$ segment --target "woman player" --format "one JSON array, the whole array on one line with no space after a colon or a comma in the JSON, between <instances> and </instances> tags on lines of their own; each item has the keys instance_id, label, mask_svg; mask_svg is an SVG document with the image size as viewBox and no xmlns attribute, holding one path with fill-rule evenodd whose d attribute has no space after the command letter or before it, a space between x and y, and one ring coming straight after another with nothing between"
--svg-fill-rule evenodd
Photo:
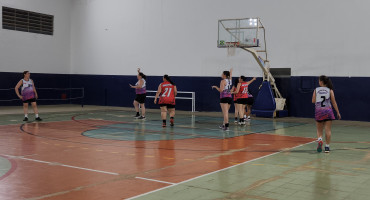
<instances>
[{"instance_id":1,"label":"woman player","mask_svg":"<svg viewBox=\"0 0 370 200\"><path fill-rule=\"evenodd\" d=\"M238 110L238 104L237 99L238 101L238 96L235 92L236 90L236 86L237 86L239 82L239 78L236 78L234 82L234 86L233 84L231 91L233 95L234 93L233 98L235 112L235 116L234 114L235 118L234 123L236 123L237 125L238 121L238 115L239 117Z\"/></svg>"},{"instance_id":2,"label":"woman player","mask_svg":"<svg viewBox=\"0 0 370 200\"><path fill-rule=\"evenodd\" d=\"M162 127L166 127L166 125L167 109L170 113L170 126L174 126L175 106L175 98L177 94L177 87L167 74L163 76L163 81L158 87L158 89L154 100L154 104L158 103L157 102L157 98L159 97L159 100L158 104L160 105L161 113L161 117L163 121L162 126Z\"/></svg>"},{"instance_id":3,"label":"woman player","mask_svg":"<svg viewBox=\"0 0 370 200\"><path fill-rule=\"evenodd\" d=\"M231 71L223 71L222 76L221 74L222 79L220 83L220 87L214 86L212 86L212 90L214 88L218 90L220 93L220 104L222 111L224 119L223 124L220 128L226 131L229 131L229 118L228 114L232 100L231 96L231 92L230 90L232 86L232 80L231 82L232 73L232 69L229 70Z\"/></svg>"},{"instance_id":4,"label":"woman player","mask_svg":"<svg viewBox=\"0 0 370 200\"><path fill-rule=\"evenodd\" d=\"M130 84L131 89L132 88L135 88L136 96L134 101L133 104L135 108L136 113L135 118L144 120L146 119L145 114L145 109L146 91L146 75L144 75L141 71L140 73L140 68L137 69L138 73L137 77L138 81L134 86ZM142 115L140 117L139 110L139 106L140 105Z\"/></svg>"},{"instance_id":5,"label":"woman player","mask_svg":"<svg viewBox=\"0 0 370 200\"><path fill-rule=\"evenodd\" d=\"M18 97L23 101L24 119L23 121L28 121L28 106L30 102L31 104L35 114L35 121L39 121L43 120L39 117L38 113L38 109L37 106L36 99L38 99L38 95L34 85L34 83L32 79L30 79L30 72L28 71L24 71L23 74L23 79L19 81L15 87L15 91ZM22 85L21 92L21 96L19 93L19 89Z\"/></svg>"},{"instance_id":6,"label":"woman player","mask_svg":"<svg viewBox=\"0 0 370 200\"><path fill-rule=\"evenodd\" d=\"M335 98L333 90L333 85L330 79L323 75L319 77L319 83L320 87L316 88L313 94L312 103L315 103L315 117L317 128L318 146L316 151L321 152L323 143L322 139L323 133L323 129L325 126L325 134L326 138L325 153L329 153L331 148L329 148L331 137L331 130L332 120L336 120L335 119L332 107L336 110L337 116L340 121L341 117Z\"/></svg>"},{"instance_id":7,"label":"woman player","mask_svg":"<svg viewBox=\"0 0 370 200\"><path fill-rule=\"evenodd\" d=\"M246 79L244 76L240 76L239 81L239 82L234 93L238 96L238 101L237 99L238 105L238 107L237 107L239 115L239 125L245 124L245 119L243 116L245 112L245 108L248 103L249 103L248 98L249 100L248 89L249 84L255 80L255 78L248 82L245 82L245 78Z\"/></svg>"}]
</instances>

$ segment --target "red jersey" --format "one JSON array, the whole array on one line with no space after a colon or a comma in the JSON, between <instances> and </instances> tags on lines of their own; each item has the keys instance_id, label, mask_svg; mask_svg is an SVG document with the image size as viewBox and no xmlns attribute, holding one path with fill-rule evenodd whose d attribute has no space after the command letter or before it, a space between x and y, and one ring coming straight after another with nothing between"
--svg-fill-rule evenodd
<instances>
[{"instance_id":1,"label":"red jersey","mask_svg":"<svg viewBox=\"0 0 370 200\"><path fill-rule=\"evenodd\" d=\"M166 104L175 105L175 97L174 88L175 86L170 83L171 82L166 81L162 83L161 84L161 92L159 100L159 104Z\"/></svg>"},{"instance_id":2,"label":"red jersey","mask_svg":"<svg viewBox=\"0 0 370 200\"><path fill-rule=\"evenodd\" d=\"M240 86L240 88L238 94L238 98L248 98L248 83L246 82L242 82Z\"/></svg>"}]
</instances>

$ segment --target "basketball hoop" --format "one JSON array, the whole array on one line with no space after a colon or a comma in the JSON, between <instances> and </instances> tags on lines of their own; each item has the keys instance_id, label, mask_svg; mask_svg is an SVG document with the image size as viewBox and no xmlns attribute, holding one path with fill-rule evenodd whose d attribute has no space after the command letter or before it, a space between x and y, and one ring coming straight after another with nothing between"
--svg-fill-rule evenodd
<instances>
[{"instance_id":1,"label":"basketball hoop","mask_svg":"<svg viewBox=\"0 0 370 200\"><path fill-rule=\"evenodd\" d=\"M239 42L226 42L227 51L227 55L230 56L235 56L236 52L236 48L239 46Z\"/></svg>"}]
</instances>

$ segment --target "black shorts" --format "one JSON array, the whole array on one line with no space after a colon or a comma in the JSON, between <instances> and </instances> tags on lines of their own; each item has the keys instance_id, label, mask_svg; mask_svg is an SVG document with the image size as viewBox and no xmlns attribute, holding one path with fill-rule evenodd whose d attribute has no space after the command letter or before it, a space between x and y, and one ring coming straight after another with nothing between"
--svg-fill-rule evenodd
<instances>
[{"instance_id":1,"label":"black shorts","mask_svg":"<svg viewBox=\"0 0 370 200\"><path fill-rule=\"evenodd\" d=\"M169 104L159 104L161 108L162 107L166 106L168 110L169 109L175 108L175 105Z\"/></svg>"},{"instance_id":2,"label":"black shorts","mask_svg":"<svg viewBox=\"0 0 370 200\"><path fill-rule=\"evenodd\" d=\"M22 102L24 103L31 103L36 102L36 98L31 98L33 99L29 99Z\"/></svg>"},{"instance_id":3,"label":"black shorts","mask_svg":"<svg viewBox=\"0 0 370 200\"><path fill-rule=\"evenodd\" d=\"M248 99L247 97L247 103L245 104L249 105L253 105L254 103L254 98L253 97L249 97Z\"/></svg>"},{"instance_id":4,"label":"black shorts","mask_svg":"<svg viewBox=\"0 0 370 200\"><path fill-rule=\"evenodd\" d=\"M239 104L241 104L246 105L248 101L248 98L239 98L237 102Z\"/></svg>"},{"instance_id":5,"label":"black shorts","mask_svg":"<svg viewBox=\"0 0 370 200\"><path fill-rule=\"evenodd\" d=\"M238 99L234 100L233 99L234 104L238 104Z\"/></svg>"},{"instance_id":6,"label":"black shorts","mask_svg":"<svg viewBox=\"0 0 370 200\"><path fill-rule=\"evenodd\" d=\"M228 97L224 98L222 98L220 99L220 103L224 103L231 104L233 102L232 98Z\"/></svg>"},{"instance_id":7,"label":"black shorts","mask_svg":"<svg viewBox=\"0 0 370 200\"><path fill-rule=\"evenodd\" d=\"M141 104L145 103L146 97L146 93L142 94L136 94L135 101L136 101Z\"/></svg>"}]
</instances>

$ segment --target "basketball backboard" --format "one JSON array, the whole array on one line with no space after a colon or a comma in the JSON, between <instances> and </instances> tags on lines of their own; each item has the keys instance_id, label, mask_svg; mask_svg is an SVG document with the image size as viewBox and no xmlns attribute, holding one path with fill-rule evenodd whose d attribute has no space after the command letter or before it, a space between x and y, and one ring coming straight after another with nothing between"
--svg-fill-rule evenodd
<instances>
[{"instance_id":1,"label":"basketball backboard","mask_svg":"<svg viewBox=\"0 0 370 200\"><path fill-rule=\"evenodd\" d=\"M229 47L232 45L236 45L238 47L260 47L259 34L259 29L263 27L259 19L260 18L244 18L242 19L224 19L218 21L218 39L217 44L218 48Z\"/></svg>"}]
</instances>

